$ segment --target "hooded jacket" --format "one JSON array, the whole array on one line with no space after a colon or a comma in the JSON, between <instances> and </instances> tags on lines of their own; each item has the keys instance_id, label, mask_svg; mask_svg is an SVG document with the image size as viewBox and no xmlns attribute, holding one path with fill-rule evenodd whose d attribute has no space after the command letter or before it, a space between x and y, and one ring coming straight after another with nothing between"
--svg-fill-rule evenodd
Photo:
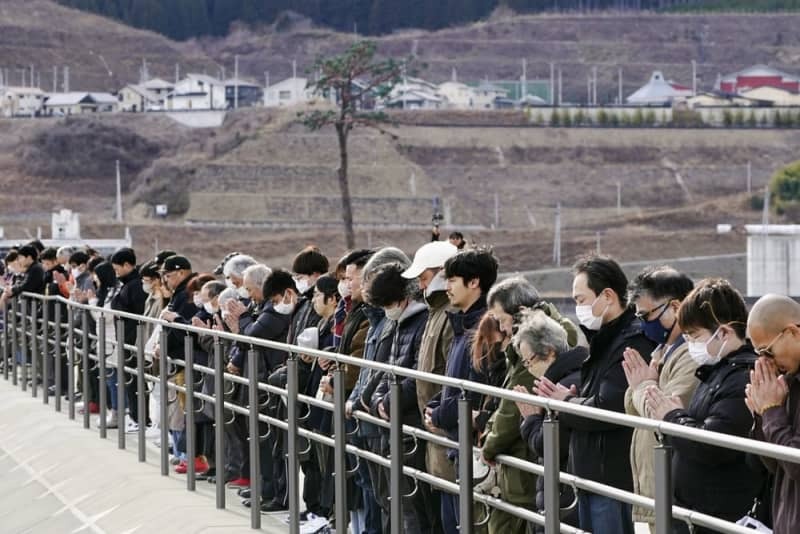
<instances>
[{"instance_id":1,"label":"hooded jacket","mask_svg":"<svg viewBox=\"0 0 800 534\"><path fill-rule=\"evenodd\" d=\"M369 327L366 336L363 354L363 359L367 361L375 361L379 350L384 328L387 321L383 310L366 305L364 308L364 313L369 323ZM348 401L352 403L353 410L364 410L361 401L361 396L369 380L371 372L369 368L363 367L359 369L358 378L350 395ZM363 421L359 421L358 430L358 436L362 438L373 438L379 436L379 432L378 427L369 423Z\"/></svg>"},{"instance_id":2,"label":"hooded jacket","mask_svg":"<svg viewBox=\"0 0 800 534\"><path fill-rule=\"evenodd\" d=\"M732 521L738 520L751 509L754 499L760 493L764 479L764 472L749 466L746 453L669 436L665 436L665 442L674 448L673 473L675 504ZM754 367L756 356L749 345L745 344L716 364L702 366L697 369L696 375L700 382L687 409L675 409L664 416L664 421L695 428L719 432L748 438L754 420L744 401L746 385L749 381L749 372Z\"/></svg>"},{"instance_id":3,"label":"hooded jacket","mask_svg":"<svg viewBox=\"0 0 800 534\"><path fill-rule=\"evenodd\" d=\"M181 324L190 324L191 318L199 311L192 301L188 296L187 287L188 283L194 275L194 273L188 276L176 287L168 304L167 309L177 314L174 322ZM169 357L174 359L183 360L185 355L184 339L188 333L182 330L171 328L167 328L167 353Z\"/></svg>"},{"instance_id":4,"label":"hooded jacket","mask_svg":"<svg viewBox=\"0 0 800 534\"><path fill-rule=\"evenodd\" d=\"M147 296L142 287L142 281L138 269L134 268L131 272L118 279L121 286L111 303L111 308L116 311L120 311L138 315L143 315ZM124 330L125 345L135 345L137 338L137 321L131 319L123 318Z\"/></svg>"},{"instance_id":5,"label":"hooded jacket","mask_svg":"<svg viewBox=\"0 0 800 534\"><path fill-rule=\"evenodd\" d=\"M624 350L629 347L635 349L649 362L649 356L656 345L642 334L640 321L636 318L633 310L629 307L617 318L604 325L597 332L581 327L590 343L588 358L583 362L581 369L581 387L579 396L568 398L569 402L624 413L624 395L627 388L627 381L622 366ZM575 475L628 491L633 490L631 469L629 456L632 432L630 428L565 413L559 414L561 424L571 428L570 451L570 471Z\"/></svg>"}]
</instances>

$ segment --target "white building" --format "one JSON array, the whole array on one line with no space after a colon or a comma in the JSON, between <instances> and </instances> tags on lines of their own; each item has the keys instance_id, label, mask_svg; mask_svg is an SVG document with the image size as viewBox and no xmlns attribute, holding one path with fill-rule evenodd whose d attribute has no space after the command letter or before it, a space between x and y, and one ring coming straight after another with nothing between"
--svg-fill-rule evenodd
<instances>
[{"instance_id":1,"label":"white building","mask_svg":"<svg viewBox=\"0 0 800 534\"><path fill-rule=\"evenodd\" d=\"M686 98L693 96L693 92L691 88L664 79L662 72L658 71L654 71L651 76L649 82L627 97L626 101L630 104L634 105L649 106L662 106L671 104L675 100Z\"/></svg>"},{"instance_id":2,"label":"white building","mask_svg":"<svg viewBox=\"0 0 800 534\"><path fill-rule=\"evenodd\" d=\"M418 90L405 91L405 92L387 100L385 104L387 108L412 110L421 109L439 109L445 107L445 100L441 97L426 91Z\"/></svg>"},{"instance_id":3,"label":"white building","mask_svg":"<svg viewBox=\"0 0 800 534\"><path fill-rule=\"evenodd\" d=\"M444 98L446 103L446 107L458 109L470 109L474 107L476 98L475 89L463 83L455 81L448 81L439 85L437 91L438 96Z\"/></svg>"},{"instance_id":4,"label":"white building","mask_svg":"<svg viewBox=\"0 0 800 534\"><path fill-rule=\"evenodd\" d=\"M124 112L143 112L155 109L163 109L163 100L155 93L145 88L142 85L130 84L120 90L118 98L120 110Z\"/></svg>"},{"instance_id":5,"label":"white building","mask_svg":"<svg viewBox=\"0 0 800 534\"><path fill-rule=\"evenodd\" d=\"M292 77L287 79L266 88L264 94L264 107L273 107L290 106L308 103L313 97L313 90L307 87L309 81L305 78L299 77Z\"/></svg>"},{"instance_id":6,"label":"white building","mask_svg":"<svg viewBox=\"0 0 800 534\"><path fill-rule=\"evenodd\" d=\"M218 109L222 110L226 109L225 83L210 76L199 74L188 74L186 78L177 83L172 92L166 96L166 109L177 111Z\"/></svg>"},{"instance_id":7,"label":"white building","mask_svg":"<svg viewBox=\"0 0 800 534\"><path fill-rule=\"evenodd\" d=\"M153 78L141 84L141 87L160 97L162 105L166 99L167 95L175 89L175 84L159 78Z\"/></svg>"},{"instance_id":8,"label":"white building","mask_svg":"<svg viewBox=\"0 0 800 534\"><path fill-rule=\"evenodd\" d=\"M508 90L490 83L487 79L476 87L474 88L475 94L475 107L481 109L491 109L495 107L495 102L499 99L508 99Z\"/></svg>"},{"instance_id":9,"label":"white building","mask_svg":"<svg viewBox=\"0 0 800 534\"><path fill-rule=\"evenodd\" d=\"M118 108L118 102L117 98L108 93L68 92L70 93L51 93L47 94L43 107L43 114L50 116L64 116L80 114L103 112L115 112Z\"/></svg>"},{"instance_id":10,"label":"white building","mask_svg":"<svg viewBox=\"0 0 800 534\"><path fill-rule=\"evenodd\" d=\"M36 116L42 111L45 97L46 95L41 89L33 87L17 87L10 86L6 87L0 87L0 116L10 117L21 116Z\"/></svg>"},{"instance_id":11,"label":"white building","mask_svg":"<svg viewBox=\"0 0 800 534\"><path fill-rule=\"evenodd\" d=\"M767 102L774 106L800 106L800 94L794 91L784 88L769 86L764 85L756 88L743 91L739 93L742 97L749 99Z\"/></svg>"}]
</instances>

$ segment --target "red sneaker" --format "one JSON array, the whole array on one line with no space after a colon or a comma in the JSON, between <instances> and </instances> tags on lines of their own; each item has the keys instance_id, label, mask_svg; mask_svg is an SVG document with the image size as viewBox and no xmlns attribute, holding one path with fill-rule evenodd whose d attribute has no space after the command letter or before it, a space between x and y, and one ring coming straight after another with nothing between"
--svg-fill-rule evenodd
<instances>
[{"instance_id":1,"label":"red sneaker","mask_svg":"<svg viewBox=\"0 0 800 534\"><path fill-rule=\"evenodd\" d=\"M99 404L94 402L89 402L89 410L90 414L99 414L100 410L99 409Z\"/></svg>"},{"instance_id":2,"label":"red sneaker","mask_svg":"<svg viewBox=\"0 0 800 534\"><path fill-rule=\"evenodd\" d=\"M248 478L240 477L227 483L227 487L232 489L236 489L249 488L250 486L250 479Z\"/></svg>"},{"instance_id":3,"label":"red sneaker","mask_svg":"<svg viewBox=\"0 0 800 534\"><path fill-rule=\"evenodd\" d=\"M199 475L200 474L204 474L209 471L210 467L206 459L202 456L195 457L195 473ZM188 470L188 465L186 461L182 461L175 467L175 472L179 474L186 474Z\"/></svg>"}]
</instances>

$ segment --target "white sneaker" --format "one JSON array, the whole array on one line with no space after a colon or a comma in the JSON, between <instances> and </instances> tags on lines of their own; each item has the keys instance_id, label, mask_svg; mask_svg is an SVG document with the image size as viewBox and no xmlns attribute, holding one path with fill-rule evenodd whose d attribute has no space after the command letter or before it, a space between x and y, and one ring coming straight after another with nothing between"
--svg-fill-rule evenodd
<instances>
[{"instance_id":1,"label":"white sneaker","mask_svg":"<svg viewBox=\"0 0 800 534\"><path fill-rule=\"evenodd\" d=\"M146 429L145 435L146 439L159 439L161 436L161 428L157 425L152 425Z\"/></svg>"},{"instance_id":2,"label":"white sneaker","mask_svg":"<svg viewBox=\"0 0 800 534\"><path fill-rule=\"evenodd\" d=\"M111 411L106 420L106 429L116 429L118 426L118 420L116 411L112 410ZM97 421L97 426L100 426L100 419L98 416Z\"/></svg>"},{"instance_id":3,"label":"white sneaker","mask_svg":"<svg viewBox=\"0 0 800 534\"><path fill-rule=\"evenodd\" d=\"M139 428L138 424L130 418L127 414L125 417L125 433L130 434L137 433Z\"/></svg>"}]
</instances>

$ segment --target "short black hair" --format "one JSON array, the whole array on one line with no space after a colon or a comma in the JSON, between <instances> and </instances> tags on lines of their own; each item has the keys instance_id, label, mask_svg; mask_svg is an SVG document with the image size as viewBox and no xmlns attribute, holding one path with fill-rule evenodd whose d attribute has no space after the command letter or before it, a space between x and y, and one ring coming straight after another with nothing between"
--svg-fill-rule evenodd
<instances>
[{"instance_id":1,"label":"short black hair","mask_svg":"<svg viewBox=\"0 0 800 534\"><path fill-rule=\"evenodd\" d=\"M394 304L403 300L409 296L408 287L409 280L402 277L402 273L407 269L395 261L387 264L381 265L372 276L370 283L368 300L370 305L374 307L385 307Z\"/></svg>"},{"instance_id":2,"label":"short black hair","mask_svg":"<svg viewBox=\"0 0 800 534\"><path fill-rule=\"evenodd\" d=\"M339 297L338 288L338 282L334 276L327 274L318 278L318 279L315 285L316 289L324 295L326 301L330 298L335 298L337 301Z\"/></svg>"},{"instance_id":3,"label":"short black hair","mask_svg":"<svg viewBox=\"0 0 800 534\"><path fill-rule=\"evenodd\" d=\"M738 290L732 286L728 280L717 278L709 278L700 281L684 300L678 312L678 324L683 332L690 332L699 328L704 328L713 332L722 325L727 325L734 329L739 337L744 338L746 334L746 326L748 314L745 302Z\"/></svg>"},{"instance_id":4,"label":"short black hair","mask_svg":"<svg viewBox=\"0 0 800 534\"><path fill-rule=\"evenodd\" d=\"M269 299L275 296L284 294L287 289L291 289L296 293L298 293L294 279L291 273L281 269L273 271L266 279L262 287L262 291L264 299Z\"/></svg>"},{"instance_id":5,"label":"short black hair","mask_svg":"<svg viewBox=\"0 0 800 534\"><path fill-rule=\"evenodd\" d=\"M588 287L598 296L604 289L611 289L619 297L620 305L624 308L627 304L627 291L628 281L624 272L620 266L615 260L608 256L600 255L590 255L582 257L573 265L573 274L576 276L582 273L586 274Z\"/></svg>"},{"instance_id":6,"label":"short black hair","mask_svg":"<svg viewBox=\"0 0 800 534\"><path fill-rule=\"evenodd\" d=\"M225 283L216 280L205 282L205 284L200 288L204 287L207 288L207 292L209 297L213 299L221 294L227 287Z\"/></svg>"},{"instance_id":7,"label":"short black hair","mask_svg":"<svg viewBox=\"0 0 800 534\"><path fill-rule=\"evenodd\" d=\"M446 278L459 277L463 279L465 285L473 279L478 279L480 287L482 293L487 293L497 279L497 274L499 266L498 262L491 249L483 247L471 249L460 252L446 261L444 266Z\"/></svg>"},{"instance_id":8,"label":"short black hair","mask_svg":"<svg viewBox=\"0 0 800 534\"><path fill-rule=\"evenodd\" d=\"M308 275L327 273L329 268L329 262L326 256L316 246L308 246L296 255L293 261L292 270L295 274Z\"/></svg>"},{"instance_id":9,"label":"short black hair","mask_svg":"<svg viewBox=\"0 0 800 534\"><path fill-rule=\"evenodd\" d=\"M18 251L16 250L10 250L5 256L3 259L6 265L13 262L17 260L18 256Z\"/></svg>"},{"instance_id":10,"label":"short black hair","mask_svg":"<svg viewBox=\"0 0 800 534\"><path fill-rule=\"evenodd\" d=\"M54 247L48 247L40 252L39 257L39 261L55 261L57 258L57 249Z\"/></svg>"},{"instance_id":11,"label":"short black hair","mask_svg":"<svg viewBox=\"0 0 800 534\"><path fill-rule=\"evenodd\" d=\"M136 257L135 253L133 249L128 247L123 247L114 252L111 258L111 264L122 265L126 264L136 265Z\"/></svg>"},{"instance_id":12,"label":"short black hair","mask_svg":"<svg viewBox=\"0 0 800 534\"><path fill-rule=\"evenodd\" d=\"M30 241L27 245L27 246L31 246L36 249L38 255L39 254L45 249L45 247L41 240L38 239Z\"/></svg>"},{"instance_id":13,"label":"short black hair","mask_svg":"<svg viewBox=\"0 0 800 534\"><path fill-rule=\"evenodd\" d=\"M91 259L88 264L87 268L90 272L94 272L97 266L105 262L106 261L103 257L99 256Z\"/></svg>"},{"instance_id":14,"label":"short black hair","mask_svg":"<svg viewBox=\"0 0 800 534\"><path fill-rule=\"evenodd\" d=\"M647 295L656 300L665 299L683 301L694 287L694 282L686 275L668 266L649 266L640 272L628 286L628 301L633 302L643 295Z\"/></svg>"},{"instance_id":15,"label":"short black hair","mask_svg":"<svg viewBox=\"0 0 800 534\"><path fill-rule=\"evenodd\" d=\"M90 246L86 245L84 248L84 252L90 257L94 257L100 255L98 251Z\"/></svg>"},{"instance_id":16,"label":"short black hair","mask_svg":"<svg viewBox=\"0 0 800 534\"><path fill-rule=\"evenodd\" d=\"M68 263L76 265L81 265L89 263L89 256L87 253L80 251L75 251L69 258Z\"/></svg>"},{"instance_id":17,"label":"short black hair","mask_svg":"<svg viewBox=\"0 0 800 534\"><path fill-rule=\"evenodd\" d=\"M348 265L354 265L360 269L364 267L374 253L375 251L371 249L357 249L346 255L340 260L340 264L342 264L346 267Z\"/></svg>"},{"instance_id":18,"label":"short black hair","mask_svg":"<svg viewBox=\"0 0 800 534\"><path fill-rule=\"evenodd\" d=\"M23 256L31 258L35 262L38 260L39 252L34 246L30 245L26 245L19 248L17 252L18 252L18 256Z\"/></svg>"}]
</instances>

